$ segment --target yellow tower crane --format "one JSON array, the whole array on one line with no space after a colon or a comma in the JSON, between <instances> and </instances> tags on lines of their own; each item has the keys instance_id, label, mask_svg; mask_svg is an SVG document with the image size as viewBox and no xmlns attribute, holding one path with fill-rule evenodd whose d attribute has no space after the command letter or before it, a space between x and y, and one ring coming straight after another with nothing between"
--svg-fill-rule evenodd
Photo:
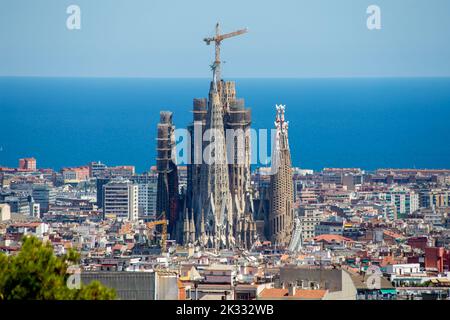
<instances>
[{"instance_id":1,"label":"yellow tower crane","mask_svg":"<svg viewBox=\"0 0 450 320\"><path fill-rule=\"evenodd\" d=\"M162 216L162 219L146 223L147 228L150 229L151 229L157 226L158 225L162 225L161 244L161 249L164 254L167 250L167 230L168 220L166 220L165 213L166 212L163 212L161 218Z\"/></svg>"},{"instance_id":2,"label":"yellow tower crane","mask_svg":"<svg viewBox=\"0 0 450 320\"><path fill-rule=\"evenodd\" d=\"M215 81L220 81L220 49L221 41L226 39L240 35L248 32L247 28L235 31L230 33L224 34L220 34L219 23L217 23L216 26L216 33L214 37L203 38L207 45L210 45L211 41L215 43L215 60L212 66L211 66L214 72L214 75Z\"/></svg>"}]
</instances>

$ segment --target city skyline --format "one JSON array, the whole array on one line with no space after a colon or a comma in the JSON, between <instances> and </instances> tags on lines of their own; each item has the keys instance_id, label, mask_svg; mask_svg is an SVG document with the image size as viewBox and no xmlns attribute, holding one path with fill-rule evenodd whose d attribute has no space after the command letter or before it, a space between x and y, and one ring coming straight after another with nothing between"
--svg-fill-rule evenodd
<instances>
[{"instance_id":1,"label":"city skyline","mask_svg":"<svg viewBox=\"0 0 450 320\"><path fill-rule=\"evenodd\" d=\"M164 315L208 317L214 315L292 316L292 312L274 300L300 301L319 300L450 300L450 150L448 126L450 115L450 45L442 36L450 26L447 2L436 0L433 5L417 0L382 0L302 1L286 0L283 6L267 1L240 3L230 0L218 8L206 2L132 0L126 4L118 1L48 0L23 6L23 1L0 3L0 41L0 52L6 49L0 66L0 306L3 300L178 300L162 310ZM166 78L146 78L150 74Z\"/></svg>"}]
</instances>

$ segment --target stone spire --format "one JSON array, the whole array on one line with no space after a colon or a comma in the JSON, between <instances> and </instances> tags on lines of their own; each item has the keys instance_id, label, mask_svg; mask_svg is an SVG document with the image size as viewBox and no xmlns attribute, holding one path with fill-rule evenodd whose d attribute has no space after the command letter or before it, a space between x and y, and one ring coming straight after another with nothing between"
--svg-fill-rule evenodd
<instances>
[{"instance_id":1,"label":"stone spire","mask_svg":"<svg viewBox=\"0 0 450 320\"><path fill-rule=\"evenodd\" d=\"M168 232L174 238L176 234L176 225L178 218L179 203L178 184L178 176L174 150L175 146L175 135L174 133L175 127L172 120L173 116L172 112L168 111L160 111L160 120L157 126L157 158L156 158L158 178L157 185L157 219L161 219L164 214L169 221Z\"/></svg>"},{"instance_id":2,"label":"stone spire","mask_svg":"<svg viewBox=\"0 0 450 320\"><path fill-rule=\"evenodd\" d=\"M272 155L272 164L269 190L271 195L270 200L269 219L269 233L268 237L274 244L288 247L293 231L294 210L293 206L294 202L293 195L293 182L289 144L288 137L288 123L285 119L285 106L281 105L276 105L277 112L275 124L276 129L275 142Z\"/></svg>"},{"instance_id":3,"label":"stone spire","mask_svg":"<svg viewBox=\"0 0 450 320\"><path fill-rule=\"evenodd\" d=\"M233 212L236 220L244 218L246 197L250 194L251 186L250 164L251 160L251 148L250 144L251 140L250 130L251 120L251 109L245 107L244 99L237 99L236 96L234 83L226 81L222 95L222 100L226 111L225 122L227 133L228 150L230 189L232 195L233 205Z\"/></svg>"},{"instance_id":4,"label":"stone spire","mask_svg":"<svg viewBox=\"0 0 450 320\"><path fill-rule=\"evenodd\" d=\"M196 240L196 233L194 219L194 217L193 214L190 220L190 224L189 228L190 234L190 243L194 244Z\"/></svg>"},{"instance_id":5,"label":"stone spire","mask_svg":"<svg viewBox=\"0 0 450 320\"><path fill-rule=\"evenodd\" d=\"M186 208L185 212L185 216L183 226L183 244L186 245L189 243L190 237L190 225L188 216L188 212Z\"/></svg>"},{"instance_id":6,"label":"stone spire","mask_svg":"<svg viewBox=\"0 0 450 320\"><path fill-rule=\"evenodd\" d=\"M208 241L205 229L204 211L202 208L201 213L200 231L200 233L199 242L201 246L206 246Z\"/></svg>"},{"instance_id":7,"label":"stone spire","mask_svg":"<svg viewBox=\"0 0 450 320\"><path fill-rule=\"evenodd\" d=\"M200 198L206 211L206 219L205 224L206 230L214 239L214 247L217 249L224 247L228 247L235 242L232 232L225 232L232 229L233 219L231 193L230 193L226 144L225 139L223 118L224 116L223 109L217 89L216 85L212 82L209 97L209 104L206 119L206 125L205 138L208 143L205 147L204 152L204 164L201 169L201 193Z\"/></svg>"},{"instance_id":8,"label":"stone spire","mask_svg":"<svg viewBox=\"0 0 450 320\"><path fill-rule=\"evenodd\" d=\"M193 112L193 121L188 127L191 135L190 162L187 166L187 192L188 206L195 216L196 232L197 239L203 245L216 248L233 247L240 241L241 231L238 225L239 220L244 218L244 200L246 192L251 190L250 159L250 138L251 110L246 107L243 99L237 99L234 81L224 81L220 75L220 59L216 57L215 61L211 67L213 75L210 85L208 98L200 98L194 99ZM217 33L216 37L204 39L207 43L221 41L223 35ZM226 38L247 32L241 29L236 33L228 34ZM229 137L230 131L238 136ZM207 160L201 155L211 155ZM202 158L200 162L195 160Z\"/></svg>"}]
</instances>

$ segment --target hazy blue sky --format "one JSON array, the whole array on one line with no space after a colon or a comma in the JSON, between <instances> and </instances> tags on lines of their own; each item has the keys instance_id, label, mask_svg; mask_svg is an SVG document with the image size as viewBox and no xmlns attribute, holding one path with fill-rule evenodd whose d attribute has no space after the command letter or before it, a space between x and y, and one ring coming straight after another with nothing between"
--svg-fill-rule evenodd
<instances>
[{"instance_id":1,"label":"hazy blue sky","mask_svg":"<svg viewBox=\"0 0 450 320\"><path fill-rule=\"evenodd\" d=\"M126 0L0 0L0 76L129 76L162 77L208 77L214 47L207 47L201 39L213 33L215 21L220 21L224 32L249 27L249 34L227 41L223 44L224 77L261 77L412 76L450 76L450 0L239 0ZM382 30L370 32L366 26L366 8L372 4L380 5L382 15ZM66 27L66 7L75 3L81 7L81 30L70 31Z\"/></svg>"}]
</instances>

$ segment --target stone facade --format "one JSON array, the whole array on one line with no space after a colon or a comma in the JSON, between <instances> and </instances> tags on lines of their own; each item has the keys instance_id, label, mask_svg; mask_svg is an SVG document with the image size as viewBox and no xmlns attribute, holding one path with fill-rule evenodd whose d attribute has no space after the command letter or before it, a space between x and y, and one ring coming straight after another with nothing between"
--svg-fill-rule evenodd
<instances>
[{"instance_id":1,"label":"stone facade","mask_svg":"<svg viewBox=\"0 0 450 320\"><path fill-rule=\"evenodd\" d=\"M288 123L284 117L285 110L284 106L277 106L277 112L275 124L276 128L275 144L272 155L272 170L270 180L270 202L269 217L268 221L269 225L268 229L269 233L267 237L274 244L287 247L291 239L294 227L294 205L293 182L290 151L288 137Z\"/></svg>"}]
</instances>

